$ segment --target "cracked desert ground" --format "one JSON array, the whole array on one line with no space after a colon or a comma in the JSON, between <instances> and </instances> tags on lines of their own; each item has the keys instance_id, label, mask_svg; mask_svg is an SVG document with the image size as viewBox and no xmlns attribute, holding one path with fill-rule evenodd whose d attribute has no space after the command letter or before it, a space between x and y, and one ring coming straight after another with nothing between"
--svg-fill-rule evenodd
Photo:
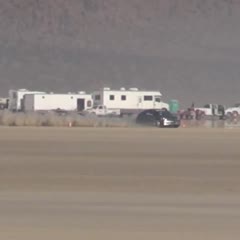
<instances>
[{"instance_id":1,"label":"cracked desert ground","mask_svg":"<svg viewBox=\"0 0 240 240\"><path fill-rule=\"evenodd\" d=\"M239 239L240 235L240 130L234 129L166 129L144 128L45 128L2 128L0 130L0 239L25 239L112 239L174 239L179 240L184 239Z\"/></svg>"}]
</instances>

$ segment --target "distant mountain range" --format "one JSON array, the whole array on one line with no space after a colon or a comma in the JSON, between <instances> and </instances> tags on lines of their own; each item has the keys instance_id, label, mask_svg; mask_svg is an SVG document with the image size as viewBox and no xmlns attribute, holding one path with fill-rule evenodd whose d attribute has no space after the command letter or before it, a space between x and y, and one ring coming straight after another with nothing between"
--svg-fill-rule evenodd
<instances>
[{"instance_id":1,"label":"distant mountain range","mask_svg":"<svg viewBox=\"0 0 240 240\"><path fill-rule=\"evenodd\" d=\"M114 88L127 87L136 87L150 89L159 89L167 99L176 98L184 104L213 102L229 104L240 101L240 1L236 0L66 0L50 0L46 1L36 0L0 0L0 92L2 96L6 95L9 88L25 88L58 92L81 90L90 90L105 86Z\"/></svg>"}]
</instances>

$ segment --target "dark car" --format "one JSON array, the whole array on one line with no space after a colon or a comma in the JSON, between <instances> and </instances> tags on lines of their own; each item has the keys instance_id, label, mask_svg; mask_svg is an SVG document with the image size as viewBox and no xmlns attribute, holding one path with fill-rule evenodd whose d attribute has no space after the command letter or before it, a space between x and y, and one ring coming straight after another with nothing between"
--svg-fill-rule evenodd
<instances>
[{"instance_id":1,"label":"dark car","mask_svg":"<svg viewBox=\"0 0 240 240\"><path fill-rule=\"evenodd\" d=\"M180 121L177 117L167 110L162 110L148 109L150 110L146 110L140 113L139 114L136 119L136 123L138 124L150 126L163 127L169 127L178 128L180 125Z\"/></svg>"}]
</instances>

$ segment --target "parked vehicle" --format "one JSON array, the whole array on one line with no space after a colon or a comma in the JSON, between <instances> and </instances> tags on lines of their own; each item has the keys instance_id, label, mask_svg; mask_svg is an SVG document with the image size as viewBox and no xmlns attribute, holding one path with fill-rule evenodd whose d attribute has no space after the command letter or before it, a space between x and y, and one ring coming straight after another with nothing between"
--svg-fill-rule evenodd
<instances>
[{"instance_id":1,"label":"parked vehicle","mask_svg":"<svg viewBox=\"0 0 240 240\"><path fill-rule=\"evenodd\" d=\"M169 110L169 104L162 101L162 94L158 91L152 91L140 90L136 88L132 88L128 89L122 88L118 90L113 90L109 88L103 88L103 89L93 92L93 97L94 105L103 105L109 109L120 109L121 115L130 115L137 114L144 110L151 109L160 109L165 108Z\"/></svg>"},{"instance_id":2,"label":"parked vehicle","mask_svg":"<svg viewBox=\"0 0 240 240\"><path fill-rule=\"evenodd\" d=\"M194 104L192 104L192 106L186 110L182 111L181 111L178 113L181 119L190 120L213 119L225 119L225 108L223 105L215 104L207 104L202 107L194 107Z\"/></svg>"},{"instance_id":3,"label":"parked vehicle","mask_svg":"<svg viewBox=\"0 0 240 240\"><path fill-rule=\"evenodd\" d=\"M201 108L194 108L195 112L198 111L203 114L201 115L204 117L217 117L223 119L225 115L225 107L223 105L217 104L205 104L207 105L203 105L205 106Z\"/></svg>"},{"instance_id":4,"label":"parked vehicle","mask_svg":"<svg viewBox=\"0 0 240 240\"><path fill-rule=\"evenodd\" d=\"M181 123L179 119L177 117L167 110L161 110L149 109L151 110L146 110L142 112L138 115L136 119L136 123L142 125L159 127L163 128L164 127L170 127L177 128L179 127Z\"/></svg>"},{"instance_id":5,"label":"parked vehicle","mask_svg":"<svg viewBox=\"0 0 240 240\"><path fill-rule=\"evenodd\" d=\"M23 111L24 109L24 105L23 100L24 102L24 96L28 94L45 94L45 92L37 91L30 91L26 89L19 89L17 90L9 90L9 95L8 110L13 111Z\"/></svg>"},{"instance_id":6,"label":"parked vehicle","mask_svg":"<svg viewBox=\"0 0 240 240\"><path fill-rule=\"evenodd\" d=\"M110 109L103 105L98 105L96 106L95 106L91 109L86 110L85 113L94 115L99 116L120 116L120 113L121 115L120 109Z\"/></svg>"},{"instance_id":7,"label":"parked vehicle","mask_svg":"<svg viewBox=\"0 0 240 240\"><path fill-rule=\"evenodd\" d=\"M234 105L234 106L227 109L226 109L225 113L228 118L233 118L233 117L235 118L240 116L240 104L238 103Z\"/></svg>"},{"instance_id":8,"label":"parked vehicle","mask_svg":"<svg viewBox=\"0 0 240 240\"><path fill-rule=\"evenodd\" d=\"M9 100L8 98L0 98L0 110L7 109L8 108L8 104Z\"/></svg>"},{"instance_id":9,"label":"parked vehicle","mask_svg":"<svg viewBox=\"0 0 240 240\"><path fill-rule=\"evenodd\" d=\"M66 111L74 111L81 112L87 109L88 109L92 108L93 104L92 98L91 94L87 94L84 92L81 92L77 93L68 93L64 94L54 93L46 93L30 94L26 94L23 99L23 110L26 111L55 111L53 110L60 109Z\"/></svg>"}]
</instances>

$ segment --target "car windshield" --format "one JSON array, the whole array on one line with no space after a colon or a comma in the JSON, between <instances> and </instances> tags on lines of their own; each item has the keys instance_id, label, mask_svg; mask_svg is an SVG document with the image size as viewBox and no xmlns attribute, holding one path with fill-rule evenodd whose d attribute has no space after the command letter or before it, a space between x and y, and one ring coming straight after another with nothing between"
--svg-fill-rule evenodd
<instances>
[{"instance_id":1,"label":"car windshield","mask_svg":"<svg viewBox=\"0 0 240 240\"><path fill-rule=\"evenodd\" d=\"M155 96L155 102L159 102L160 104L161 100L161 97L159 96Z\"/></svg>"}]
</instances>

